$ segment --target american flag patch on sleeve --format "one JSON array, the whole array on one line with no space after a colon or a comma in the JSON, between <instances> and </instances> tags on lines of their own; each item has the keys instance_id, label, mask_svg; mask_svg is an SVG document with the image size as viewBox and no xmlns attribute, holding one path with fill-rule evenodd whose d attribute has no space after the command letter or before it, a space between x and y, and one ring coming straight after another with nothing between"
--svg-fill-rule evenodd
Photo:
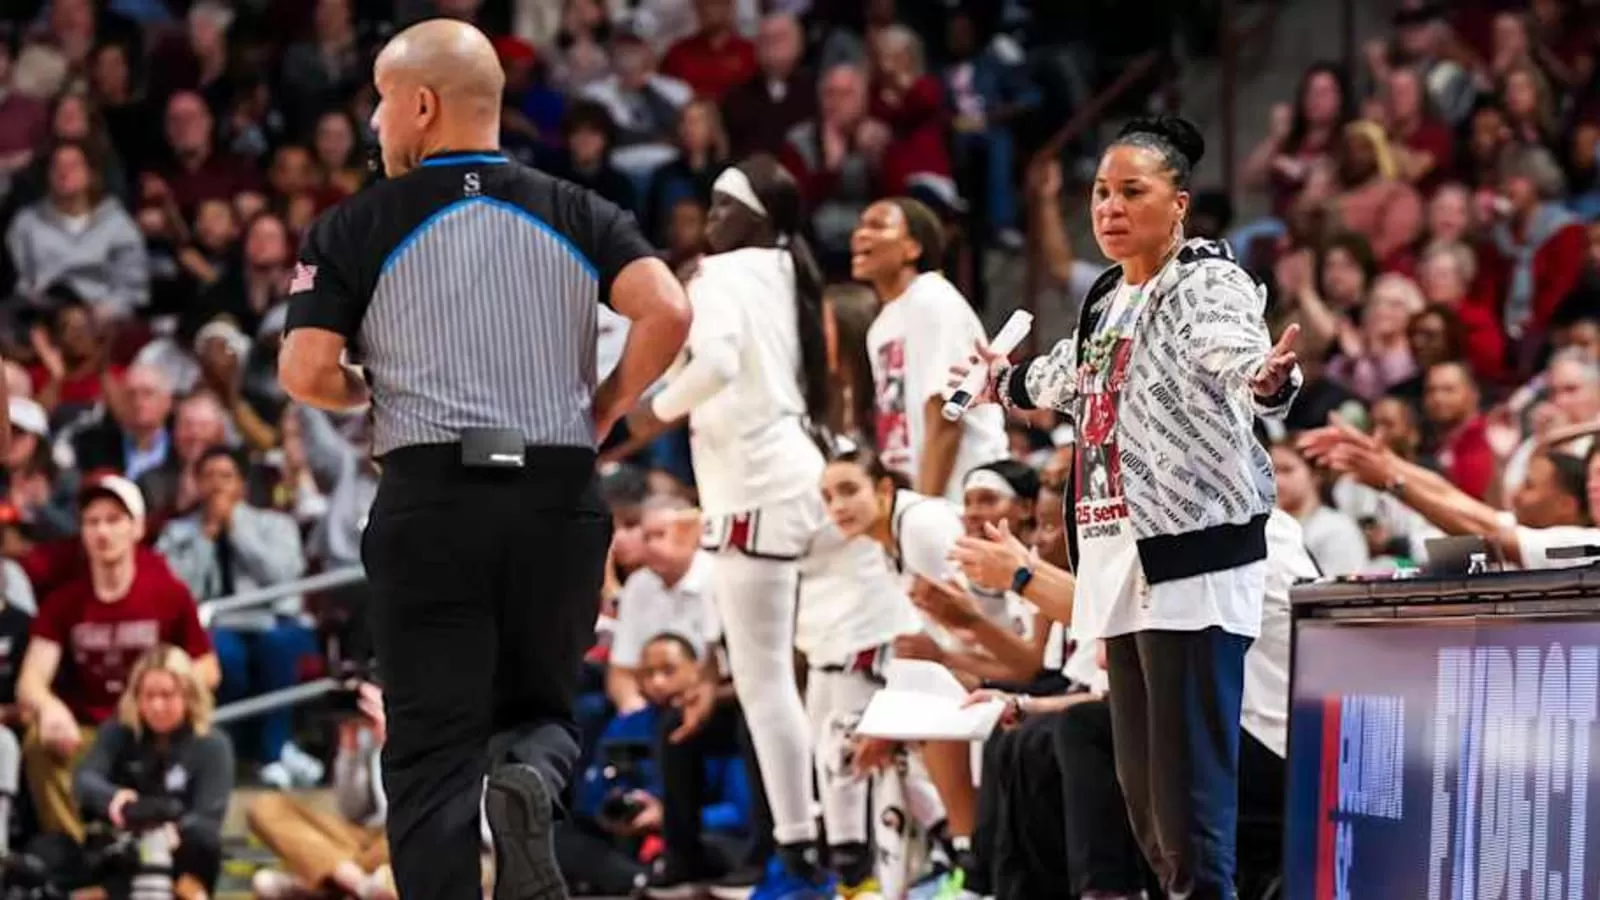
<instances>
[{"instance_id":1,"label":"american flag patch on sleeve","mask_svg":"<svg viewBox=\"0 0 1600 900\"><path fill-rule=\"evenodd\" d=\"M288 286L288 294L295 294L314 289L318 266L297 262Z\"/></svg>"}]
</instances>

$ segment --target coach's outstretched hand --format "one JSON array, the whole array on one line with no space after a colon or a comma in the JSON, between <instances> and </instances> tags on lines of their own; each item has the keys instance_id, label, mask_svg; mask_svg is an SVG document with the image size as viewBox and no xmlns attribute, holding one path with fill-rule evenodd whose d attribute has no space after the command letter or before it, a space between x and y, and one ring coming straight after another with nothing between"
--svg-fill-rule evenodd
<instances>
[{"instance_id":1,"label":"coach's outstretched hand","mask_svg":"<svg viewBox=\"0 0 1600 900\"><path fill-rule=\"evenodd\" d=\"M1291 324L1284 331L1277 342L1271 350L1261 368L1252 380L1252 388L1257 397L1264 398L1272 397L1282 390L1292 374L1297 362L1297 353L1293 348L1301 330L1299 324Z\"/></svg>"}]
</instances>

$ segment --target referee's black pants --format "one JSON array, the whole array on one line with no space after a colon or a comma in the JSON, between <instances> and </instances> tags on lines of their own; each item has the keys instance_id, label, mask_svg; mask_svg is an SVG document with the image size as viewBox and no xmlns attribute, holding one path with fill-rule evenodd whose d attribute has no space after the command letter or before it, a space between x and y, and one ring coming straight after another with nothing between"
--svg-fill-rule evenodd
<instances>
[{"instance_id":1,"label":"referee's black pants","mask_svg":"<svg viewBox=\"0 0 1600 900\"><path fill-rule=\"evenodd\" d=\"M595 487L593 452L568 448L529 448L526 469L464 469L456 446L405 448L388 453L362 542L362 555L373 590L372 625L389 722L382 763L389 804L387 827L397 887L403 900L481 900L479 815L483 778L492 766L511 759L540 770L554 796L564 791L579 755L579 743L572 710L584 653L591 645L612 521Z\"/></svg>"}]
</instances>

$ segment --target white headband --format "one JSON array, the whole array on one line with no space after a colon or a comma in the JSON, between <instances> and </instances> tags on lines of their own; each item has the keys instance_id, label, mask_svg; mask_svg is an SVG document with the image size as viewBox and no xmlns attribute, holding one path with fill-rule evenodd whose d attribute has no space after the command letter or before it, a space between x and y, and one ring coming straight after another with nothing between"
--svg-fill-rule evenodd
<instances>
[{"instance_id":1,"label":"white headband","mask_svg":"<svg viewBox=\"0 0 1600 900\"><path fill-rule=\"evenodd\" d=\"M722 172L713 184L713 192L720 192L741 203L752 211L765 218L769 215L767 210L756 194L748 177L744 172L736 167L729 167Z\"/></svg>"},{"instance_id":2,"label":"white headband","mask_svg":"<svg viewBox=\"0 0 1600 900\"><path fill-rule=\"evenodd\" d=\"M1015 498L1017 493L1014 487L999 474L989 469L978 469L970 472L965 481L964 490L969 491L976 489L980 489L992 491L1008 499Z\"/></svg>"}]
</instances>

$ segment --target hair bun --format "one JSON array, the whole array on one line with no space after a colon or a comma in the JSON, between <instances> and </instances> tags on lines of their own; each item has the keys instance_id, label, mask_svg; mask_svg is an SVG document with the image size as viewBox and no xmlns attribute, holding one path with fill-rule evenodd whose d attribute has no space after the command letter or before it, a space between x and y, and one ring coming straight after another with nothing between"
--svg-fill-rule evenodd
<instances>
[{"instance_id":1,"label":"hair bun","mask_svg":"<svg viewBox=\"0 0 1600 900\"><path fill-rule=\"evenodd\" d=\"M1205 153L1205 141L1201 133L1191 121L1178 116L1163 115L1154 117L1143 117L1132 120L1120 130L1118 138L1141 133L1157 135L1169 142L1188 162L1191 168L1198 166Z\"/></svg>"}]
</instances>

